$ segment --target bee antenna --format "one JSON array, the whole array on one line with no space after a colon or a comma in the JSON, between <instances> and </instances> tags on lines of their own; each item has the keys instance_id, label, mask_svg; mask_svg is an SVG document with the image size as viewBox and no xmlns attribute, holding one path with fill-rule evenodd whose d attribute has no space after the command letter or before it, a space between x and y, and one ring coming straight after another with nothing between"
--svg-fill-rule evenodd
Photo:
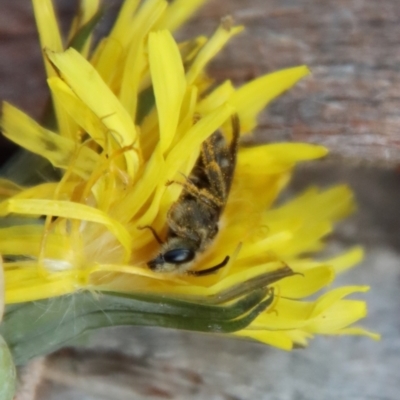
<instances>
[{"instance_id":1,"label":"bee antenna","mask_svg":"<svg viewBox=\"0 0 400 400\"><path fill-rule=\"evenodd\" d=\"M144 226L138 226L137 229L141 230L145 229L149 229L158 243L161 245L164 243L161 239L157 233L154 229L154 228L148 225Z\"/></svg>"},{"instance_id":2,"label":"bee antenna","mask_svg":"<svg viewBox=\"0 0 400 400\"><path fill-rule=\"evenodd\" d=\"M204 270L196 271L187 271L188 274L194 276L199 277L211 274L217 271L225 266L229 262L230 258L229 256L226 256L224 260L220 263L210 268Z\"/></svg>"}]
</instances>

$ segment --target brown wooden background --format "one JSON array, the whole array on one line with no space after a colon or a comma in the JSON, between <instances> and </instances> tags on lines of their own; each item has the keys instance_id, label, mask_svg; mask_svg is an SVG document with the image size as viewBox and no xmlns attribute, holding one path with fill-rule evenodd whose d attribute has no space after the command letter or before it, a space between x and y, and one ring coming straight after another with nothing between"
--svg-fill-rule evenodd
<instances>
[{"instance_id":1,"label":"brown wooden background","mask_svg":"<svg viewBox=\"0 0 400 400\"><path fill-rule=\"evenodd\" d=\"M398 372L400 368L400 246L399 175L394 169L400 162L399 142L400 22L400 1L393 0L211 0L179 34L180 38L199 33L212 33L222 15L231 14L248 28L210 65L209 72L219 80L230 78L238 84L264 73L304 63L312 69L313 75L274 103L261 117L257 134L264 140L299 140L328 145L332 153L332 163L316 163L300 169L290 190L298 191L311 184L349 183L355 190L360 212L342 226L331 238L331 249L338 250L356 243L364 244L367 251L366 263L340 279L342 284L368 284L373 288L367 295L370 315L364 325L383 334L382 342L377 343L358 337L317 338L306 351L287 353L258 344L218 337L147 328L117 328L100 332L93 337L88 349L68 349L30 364L21 374L23 381L18 400L124 399L307 400L398 400L400 391ZM29 0L0 0L0 98L9 100L39 119L46 99L46 91L41 58ZM55 0L64 31L75 9L76 1ZM111 15L119 1L105 0ZM12 149L1 142L1 156L6 157Z\"/></svg>"},{"instance_id":2,"label":"brown wooden background","mask_svg":"<svg viewBox=\"0 0 400 400\"><path fill-rule=\"evenodd\" d=\"M208 71L219 80L230 78L238 84L264 73L299 64L307 64L313 71L312 77L306 79L287 95L276 101L260 119L260 126L257 132L266 140L296 140L324 144L330 148L334 157L344 157L351 160L383 165L397 165L400 160L399 112L400 68L400 6L398 0L267 0L215 0L209 2L200 12L180 33L180 38L199 33L211 33L217 25L220 18L227 14L233 15L237 22L246 25L247 29L215 60ZM0 98L12 101L36 116L40 116L45 96L45 86L36 33L29 1L1 0L0 5ZM75 9L76 1L68 0L56 1L64 30ZM110 15L120 1L105 1Z\"/></svg>"}]
</instances>

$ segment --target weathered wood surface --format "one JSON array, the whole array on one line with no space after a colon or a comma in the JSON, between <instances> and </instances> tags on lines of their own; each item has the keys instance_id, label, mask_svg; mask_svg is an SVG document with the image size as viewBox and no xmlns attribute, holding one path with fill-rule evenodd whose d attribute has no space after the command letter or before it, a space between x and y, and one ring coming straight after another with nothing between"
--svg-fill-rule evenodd
<instances>
[{"instance_id":1,"label":"weathered wood surface","mask_svg":"<svg viewBox=\"0 0 400 400\"><path fill-rule=\"evenodd\" d=\"M375 1L367 0L328 0L324 1L306 0L215 0L209 2L191 22L179 34L184 37L198 33L211 33L217 25L220 18L229 13L239 22L247 26L246 32L237 37L209 68L210 73L220 80L230 78L238 84L267 72L304 63L312 69L313 75L307 78L294 89L273 104L261 117L257 133L265 140L297 140L323 144L330 148L333 155L351 161L393 166L400 162L400 114L398 110L400 103L400 3L396 0ZM11 100L35 116L39 116L44 104L45 85L36 33L29 1L1 0L0 5L0 98ZM74 11L75 1L57 0L60 18L66 24Z\"/></svg>"},{"instance_id":2,"label":"weathered wood surface","mask_svg":"<svg viewBox=\"0 0 400 400\"><path fill-rule=\"evenodd\" d=\"M396 0L375 1L367 0L332 0L326 1L304 0L253 0L247 1L231 0L212 3L203 10L188 30L200 31L205 25L211 30L220 16L228 12L247 27L246 33L238 37L213 65L209 72L221 79L231 77L239 81L267 72L299 64L307 64L313 72L312 77L306 79L293 91L276 102L260 120L259 133L265 137L286 138L323 144L330 148L334 156L380 164L400 162L400 3Z\"/></svg>"},{"instance_id":3,"label":"weathered wood surface","mask_svg":"<svg viewBox=\"0 0 400 400\"><path fill-rule=\"evenodd\" d=\"M344 163L331 166L319 164L314 170L302 170L292 187L299 190L311 182L323 184L347 180L354 186L360 205L358 216L345 224L333 238L333 246L337 249L360 241L368 248L367 262L341 279L342 284L369 284L373 289L367 294L370 313L365 325L384 334L381 344L357 337L317 338L307 350L287 353L254 343L192 333L142 328L117 328L97 333L91 344L91 350L62 351L25 371L27 393L22 391L19 400L121 399L188 399L243 400L250 399L287 400L320 400L355 399L398 400L400 389L398 374L400 367L399 279L400 217L398 210L399 176L394 172L360 168L350 169ZM230 13L248 29L230 45L210 67L209 71L219 80L230 78L239 84L266 72L304 63L312 68L314 74L272 105L260 120L259 135L273 140L292 139L326 144L335 156L344 157L347 163L351 161L393 166L399 162L397 102L400 73L399 31L400 3L396 0L375 1L371 0L214 0L207 5L179 35L213 31L221 16ZM40 117L46 91L39 49L29 1L0 0L0 97L11 101L36 117ZM74 3L70 0L57 0L61 21L70 19ZM39 373L41 382L34 392Z\"/></svg>"}]
</instances>

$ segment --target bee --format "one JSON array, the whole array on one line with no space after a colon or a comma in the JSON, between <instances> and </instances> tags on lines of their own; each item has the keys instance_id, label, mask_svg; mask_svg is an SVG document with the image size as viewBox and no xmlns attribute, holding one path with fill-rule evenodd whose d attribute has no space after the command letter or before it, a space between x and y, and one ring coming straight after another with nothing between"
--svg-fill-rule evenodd
<instances>
[{"instance_id":1,"label":"bee","mask_svg":"<svg viewBox=\"0 0 400 400\"><path fill-rule=\"evenodd\" d=\"M198 255L204 252L211 244L218 233L220 216L226 205L232 182L236 163L240 126L239 119L236 114L231 118L232 128L232 139L229 146L221 131L216 131L202 143L201 153L193 169L185 182L169 181L167 185L174 183L182 184L183 188L178 200L172 205L167 215L168 232L165 242L162 241L152 227L147 226L152 232L155 238L161 244L161 252L153 259L146 263L151 270L159 272L168 272L187 273L196 276L203 276L214 272L226 265L229 260L229 255L219 264L207 269L199 271L190 271Z\"/></svg>"}]
</instances>

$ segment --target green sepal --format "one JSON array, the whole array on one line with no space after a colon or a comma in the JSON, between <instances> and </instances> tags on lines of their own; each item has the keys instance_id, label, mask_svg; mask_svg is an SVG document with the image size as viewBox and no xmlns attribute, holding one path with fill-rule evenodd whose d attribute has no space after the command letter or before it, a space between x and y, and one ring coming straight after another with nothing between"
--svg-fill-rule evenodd
<instances>
[{"instance_id":1,"label":"green sepal","mask_svg":"<svg viewBox=\"0 0 400 400\"><path fill-rule=\"evenodd\" d=\"M271 290L259 289L229 305L219 306L200 304L168 297L142 294L126 295L111 293L99 293L81 292L71 295L27 303L7 309L0 330L10 348L16 365L24 364L33 357L46 354L60 348L87 331L106 327L126 325L139 326L154 326L204 332L231 333L245 328L263 311L273 302L273 294ZM267 298L263 299L268 292Z\"/></svg>"},{"instance_id":2,"label":"green sepal","mask_svg":"<svg viewBox=\"0 0 400 400\"><path fill-rule=\"evenodd\" d=\"M155 104L155 96L153 86L150 86L139 93L138 98L138 104L136 113L135 122L138 126L142 123L144 118L148 115L154 106Z\"/></svg>"},{"instance_id":3,"label":"green sepal","mask_svg":"<svg viewBox=\"0 0 400 400\"><path fill-rule=\"evenodd\" d=\"M4 339L0 335L0 400L13 400L16 386L16 372L14 364L12 355Z\"/></svg>"},{"instance_id":4,"label":"green sepal","mask_svg":"<svg viewBox=\"0 0 400 400\"><path fill-rule=\"evenodd\" d=\"M250 292L259 288L266 287L282 279L296 274L289 266L285 265L285 266L273 271L272 271L259 275L244 282L241 282L225 290L220 292L213 296L207 299L201 301L211 304L223 304L234 299L244 295Z\"/></svg>"},{"instance_id":5,"label":"green sepal","mask_svg":"<svg viewBox=\"0 0 400 400\"><path fill-rule=\"evenodd\" d=\"M75 34L70 41L67 47L71 47L75 49L79 52L83 49L89 37L104 14L104 8L99 8L99 10L93 15L91 19L86 22Z\"/></svg>"}]
</instances>

